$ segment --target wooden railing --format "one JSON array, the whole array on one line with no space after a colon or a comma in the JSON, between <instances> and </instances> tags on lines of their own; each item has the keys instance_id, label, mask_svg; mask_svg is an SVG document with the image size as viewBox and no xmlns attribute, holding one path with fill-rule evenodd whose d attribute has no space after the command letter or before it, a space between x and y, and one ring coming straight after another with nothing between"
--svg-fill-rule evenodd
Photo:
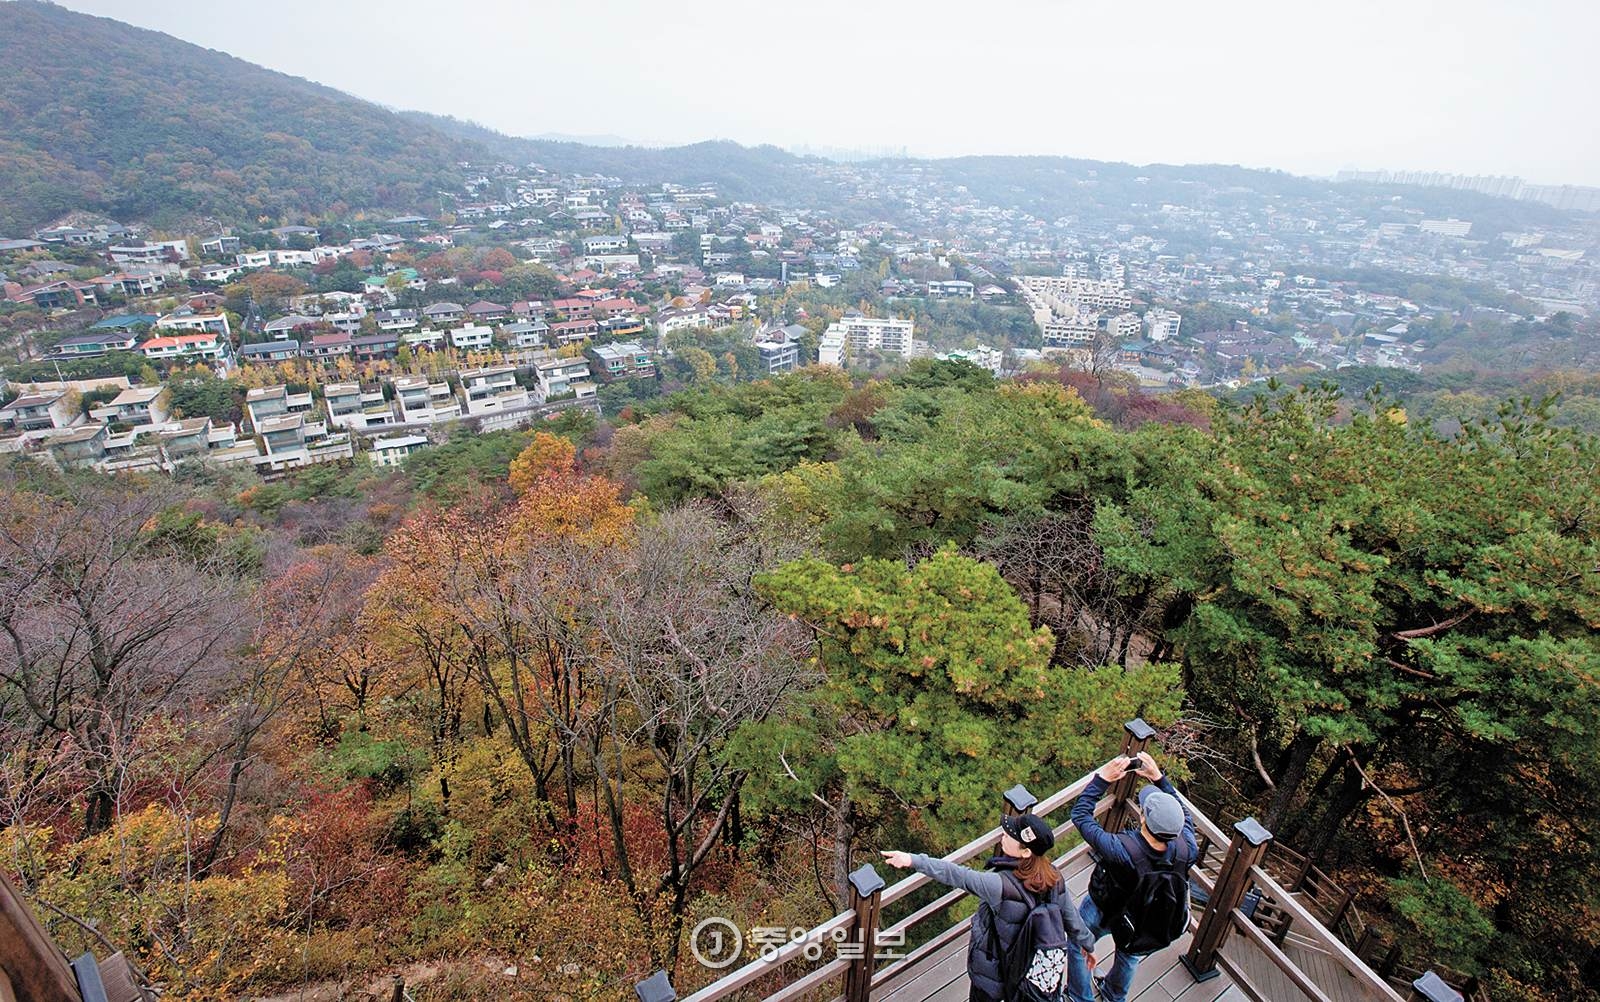
<instances>
[{"instance_id":1,"label":"wooden railing","mask_svg":"<svg viewBox=\"0 0 1600 1002\"><path fill-rule=\"evenodd\" d=\"M832 984L837 992L820 996L839 1002L867 1002L875 990L968 934L970 917L937 930L900 958L879 969L874 947L879 940L909 941L909 934L965 897L965 891L951 890L924 903L893 924L879 928L884 910L934 883L930 877L917 873L888 886L869 863L850 874L850 907L799 937L766 949L763 955L680 1000L664 971L635 986L640 1002L720 1002L753 997L743 992L760 983L767 991L764 1002L794 1002ZM1228 834L1186 800L1201 838L1211 847L1227 846L1214 875L1208 871L1204 853L1190 875L1206 898L1182 962L1198 981L1226 972L1238 987L1260 1002L1276 1002L1251 983L1243 951L1258 953L1314 1002L1330 1002L1329 995L1284 952L1282 941L1258 925L1251 915L1263 906L1287 916L1300 940L1329 956L1352 979L1360 996L1373 1002L1408 1002L1383 977L1373 970L1262 866L1272 837L1252 819L1239 822ZM1044 818L1075 803L1095 776L1091 773L1040 801L1019 785L1003 794L1004 813L1031 812ZM1135 811L1132 798L1139 777L1131 773L1111 786L1094 811L1108 831L1120 831ZM853 949L776 987L768 987L788 973L814 943L850 943ZM942 858L961 865L994 848L1002 831L997 826ZM1137 718L1125 725L1124 756L1142 751L1156 732ZM1440 981L1441 995L1431 982L1410 997L1428 1002L1447 1002L1460 997ZM1090 847L1080 843L1062 855L1055 864L1064 871L1082 863ZM1068 820L1054 827L1059 841L1068 838L1073 827Z\"/></svg>"},{"instance_id":2,"label":"wooden railing","mask_svg":"<svg viewBox=\"0 0 1600 1002\"><path fill-rule=\"evenodd\" d=\"M69 960L12 881L0 872L0 999L19 999L28 1002L142 1002L148 997L134 977L132 966L119 951L99 963L89 951Z\"/></svg>"},{"instance_id":3,"label":"wooden railing","mask_svg":"<svg viewBox=\"0 0 1600 1002\"><path fill-rule=\"evenodd\" d=\"M1436 965L1428 970L1404 965L1399 941L1381 935L1362 914L1354 901L1354 894L1319 867L1307 856L1274 840L1270 842L1261 866L1303 904L1322 926L1341 939L1356 957L1403 994L1417 991L1416 984L1431 975L1472 1002L1489 1002L1488 993L1477 977ZM1264 930L1280 948L1290 939L1299 940L1293 915L1269 899L1258 899L1248 913L1253 923ZM1208 857L1208 835L1200 833L1202 861ZM1220 822L1227 814L1214 809L1203 813Z\"/></svg>"}]
</instances>

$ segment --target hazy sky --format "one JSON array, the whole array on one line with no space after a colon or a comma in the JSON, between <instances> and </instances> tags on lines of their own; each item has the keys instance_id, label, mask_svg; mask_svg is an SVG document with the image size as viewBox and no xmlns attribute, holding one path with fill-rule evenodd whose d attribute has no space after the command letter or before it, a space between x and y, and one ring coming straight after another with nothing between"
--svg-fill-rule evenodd
<instances>
[{"instance_id":1,"label":"hazy sky","mask_svg":"<svg viewBox=\"0 0 1600 1002\"><path fill-rule=\"evenodd\" d=\"M457 115L514 134L614 135L654 143L720 138L790 147L907 148L911 154L1047 153L1136 162L1224 162L1325 174L1349 166L1521 175L1537 182L1600 184L1600 128L1592 116L1600 88L1600 3L1595 0L1343 0L1334 4L1301 0L1098 0L923 0L919 2L724 0L449 0L278 0L266 5L225 0L64 0L65 6L155 29L387 105Z\"/></svg>"}]
</instances>

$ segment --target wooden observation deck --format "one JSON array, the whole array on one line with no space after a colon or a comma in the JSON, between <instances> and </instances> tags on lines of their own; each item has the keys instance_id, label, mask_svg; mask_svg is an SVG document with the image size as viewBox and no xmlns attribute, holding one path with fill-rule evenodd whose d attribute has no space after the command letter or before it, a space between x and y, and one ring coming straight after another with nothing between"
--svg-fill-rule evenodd
<instances>
[{"instance_id":1,"label":"wooden observation deck","mask_svg":"<svg viewBox=\"0 0 1600 1002\"><path fill-rule=\"evenodd\" d=\"M1348 894L1330 908L1306 892L1310 863L1290 852L1269 866L1270 833L1248 818L1226 831L1186 800L1195 821L1202 856L1191 871L1193 906L1188 934L1141 962L1127 997L1134 1002L1460 1002L1463 996L1431 970L1408 984L1372 968L1332 930L1347 918ZM851 909L777 946L682 999L662 971L635 987L640 1002L962 1002L970 997L965 964L971 916L954 920L951 912L968 896L917 873L888 886L870 864L851 874ZM1019 785L1002 795L1005 813L1033 812L1054 822L1058 846L1073 845L1055 861L1077 898L1085 892L1094 863L1066 816L1093 777L1092 773L1039 801ZM1116 832L1135 816L1133 797L1138 778L1130 775L1112 786L1095 810L1105 828ZM998 826L943 858L963 864L992 852L1001 834ZM1125 725L1124 755L1142 750L1155 732L1140 719ZM1104 963L1113 951L1107 937L1096 956ZM893 943L902 953L884 956L884 943Z\"/></svg>"}]
</instances>

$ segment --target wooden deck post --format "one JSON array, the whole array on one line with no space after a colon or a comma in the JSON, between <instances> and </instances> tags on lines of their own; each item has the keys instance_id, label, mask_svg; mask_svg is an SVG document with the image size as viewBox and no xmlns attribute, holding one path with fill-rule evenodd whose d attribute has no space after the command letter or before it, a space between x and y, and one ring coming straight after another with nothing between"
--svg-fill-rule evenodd
<instances>
[{"instance_id":1,"label":"wooden deck post","mask_svg":"<svg viewBox=\"0 0 1600 1002\"><path fill-rule=\"evenodd\" d=\"M1288 889L1292 892L1302 891L1313 865L1310 856L1304 856Z\"/></svg>"},{"instance_id":2,"label":"wooden deck post","mask_svg":"<svg viewBox=\"0 0 1600 1002\"><path fill-rule=\"evenodd\" d=\"M1003 816L1009 816L1026 813L1038 803L1037 798L1023 785L1019 783L1003 793Z\"/></svg>"},{"instance_id":3,"label":"wooden deck post","mask_svg":"<svg viewBox=\"0 0 1600 1002\"><path fill-rule=\"evenodd\" d=\"M1347 889L1341 897L1330 918L1327 927L1336 937L1340 936L1338 925L1346 916L1353 902L1353 892Z\"/></svg>"},{"instance_id":4,"label":"wooden deck post","mask_svg":"<svg viewBox=\"0 0 1600 1002\"><path fill-rule=\"evenodd\" d=\"M1251 817L1234 825L1235 834L1229 846L1188 951L1181 960L1197 982L1217 977L1216 956L1232 926L1231 913L1239 906L1251 884L1250 869L1260 862L1272 835Z\"/></svg>"},{"instance_id":5,"label":"wooden deck post","mask_svg":"<svg viewBox=\"0 0 1600 1002\"><path fill-rule=\"evenodd\" d=\"M1020 782L1003 793L1002 818L1025 813L1031 810L1037 803L1037 798ZM1000 855L1000 843L996 841L993 855Z\"/></svg>"},{"instance_id":6,"label":"wooden deck post","mask_svg":"<svg viewBox=\"0 0 1600 1002\"><path fill-rule=\"evenodd\" d=\"M1398 941L1391 944L1381 963L1377 972L1382 979L1388 980L1392 977L1400 959L1400 945Z\"/></svg>"},{"instance_id":7,"label":"wooden deck post","mask_svg":"<svg viewBox=\"0 0 1600 1002\"><path fill-rule=\"evenodd\" d=\"M77 980L80 994L83 1002L109 1002L100 976L98 966L92 952L85 952L70 962L71 968Z\"/></svg>"},{"instance_id":8,"label":"wooden deck post","mask_svg":"<svg viewBox=\"0 0 1600 1002\"><path fill-rule=\"evenodd\" d=\"M676 1002L678 997L676 991L671 984L667 972L659 969L655 974L635 985L635 991L639 1002Z\"/></svg>"},{"instance_id":9,"label":"wooden deck post","mask_svg":"<svg viewBox=\"0 0 1600 1002\"><path fill-rule=\"evenodd\" d=\"M1107 832L1121 832L1128 822L1128 803L1141 777L1130 771L1123 778L1112 784L1108 792L1111 800L1103 826ZM1136 718L1124 724L1125 734L1121 750L1123 756L1132 756L1144 751L1149 741L1156 733L1155 729L1140 718Z\"/></svg>"},{"instance_id":10,"label":"wooden deck post","mask_svg":"<svg viewBox=\"0 0 1600 1002\"><path fill-rule=\"evenodd\" d=\"M843 998L847 1002L868 1002L875 965L875 943L879 916L881 891L887 884L871 864L865 864L850 874L851 906L854 916L851 942L859 945L860 953L853 957L845 974Z\"/></svg>"},{"instance_id":11,"label":"wooden deck post","mask_svg":"<svg viewBox=\"0 0 1600 1002\"><path fill-rule=\"evenodd\" d=\"M51 1002L81 1002L82 996L74 973L62 952L45 930L19 890L4 874L0 872L0 968L17 998Z\"/></svg>"},{"instance_id":12,"label":"wooden deck post","mask_svg":"<svg viewBox=\"0 0 1600 1002\"><path fill-rule=\"evenodd\" d=\"M1368 948L1375 936L1373 927L1369 925L1363 929L1353 949L1354 954L1364 963L1369 963L1370 956Z\"/></svg>"},{"instance_id":13,"label":"wooden deck post","mask_svg":"<svg viewBox=\"0 0 1600 1002\"><path fill-rule=\"evenodd\" d=\"M1412 999L1424 1002L1462 1002L1463 996L1443 980L1436 972L1429 970L1419 978L1412 982L1413 992Z\"/></svg>"}]
</instances>

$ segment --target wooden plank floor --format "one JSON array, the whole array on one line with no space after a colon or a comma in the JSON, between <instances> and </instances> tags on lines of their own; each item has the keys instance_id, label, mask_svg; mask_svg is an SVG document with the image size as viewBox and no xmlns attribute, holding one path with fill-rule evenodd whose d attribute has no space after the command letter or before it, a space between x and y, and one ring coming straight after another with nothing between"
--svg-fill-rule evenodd
<instances>
[{"instance_id":1,"label":"wooden plank floor","mask_svg":"<svg viewBox=\"0 0 1600 1002\"><path fill-rule=\"evenodd\" d=\"M1291 961L1312 979L1315 984L1334 1002L1372 1002L1377 996L1325 951L1288 943L1284 951Z\"/></svg>"},{"instance_id":2,"label":"wooden plank floor","mask_svg":"<svg viewBox=\"0 0 1600 1002\"><path fill-rule=\"evenodd\" d=\"M1128 995L1130 1002L1249 1002L1249 998L1224 975L1204 983L1196 983L1179 961L1188 946L1188 935L1167 948L1146 958L1139 966ZM966 969L967 937L962 937L917 963L912 970L891 979L872 993L875 1002L964 1002L970 997ZM1092 865L1085 856L1073 861L1064 872L1075 901L1085 893ZM1113 953L1111 941L1107 936L1097 951L1097 970L1107 970Z\"/></svg>"}]
</instances>

